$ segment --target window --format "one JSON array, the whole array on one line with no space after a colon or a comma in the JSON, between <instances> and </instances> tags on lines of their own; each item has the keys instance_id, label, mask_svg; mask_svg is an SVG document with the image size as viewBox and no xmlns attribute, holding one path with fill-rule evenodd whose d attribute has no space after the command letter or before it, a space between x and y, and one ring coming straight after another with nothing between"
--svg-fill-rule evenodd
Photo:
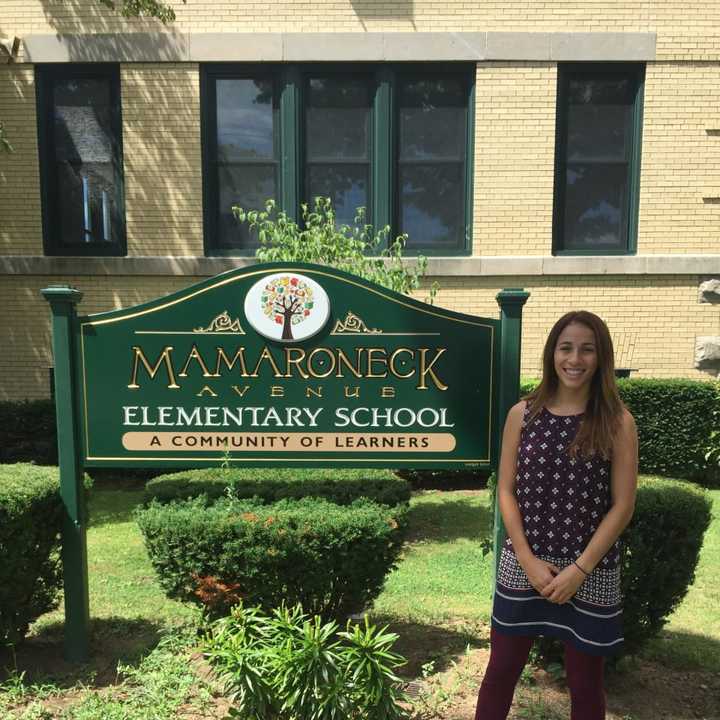
<instances>
[{"instance_id":1,"label":"window","mask_svg":"<svg viewBox=\"0 0 720 720\"><path fill-rule=\"evenodd\" d=\"M619 65L614 66L570 65L559 67L553 247L554 254L596 255L601 254L628 254L635 253L638 203L639 168L644 67Z\"/></svg>"},{"instance_id":2,"label":"window","mask_svg":"<svg viewBox=\"0 0 720 720\"><path fill-rule=\"evenodd\" d=\"M327 76L310 75L306 80L304 110L305 148L304 199L323 196L332 198L338 224L353 224L357 207L364 207L371 213L369 192L370 186L370 118L372 107L372 81L371 77L336 74Z\"/></svg>"},{"instance_id":3,"label":"window","mask_svg":"<svg viewBox=\"0 0 720 720\"><path fill-rule=\"evenodd\" d=\"M267 198L274 198L282 209L297 219L300 204L319 196L331 197L339 223L352 224L358 207L365 207L367 221L380 228L390 224L393 234L409 233L408 251L452 255L468 253L470 244L474 67L450 63L434 69L432 65L298 65L266 64L262 66L205 65L202 74L204 201L206 254L253 254L258 240L232 217L232 205L261 210Z\"/></svg>"},{"instance_id":4,"label":"window","mask_svg":"<svg viewBox=\"0 0 720 720\"><path fill-rule=\"evenodd\" d=\"M119 87L119 73L117 65L76 65L48 66L38 65L36 69L38 101L38 128L43 211L43 227L45 251L47 255L126 255Z\"/></svg>"}]
</instances>

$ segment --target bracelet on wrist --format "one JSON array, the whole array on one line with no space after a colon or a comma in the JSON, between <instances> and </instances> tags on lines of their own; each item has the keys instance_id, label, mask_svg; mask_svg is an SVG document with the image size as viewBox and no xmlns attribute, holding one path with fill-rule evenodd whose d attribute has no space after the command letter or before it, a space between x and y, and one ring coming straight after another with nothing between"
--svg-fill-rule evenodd
<instances>
[{"instance_id":1,"label":"bracelet on wrist","mask_svg":"<svg viewBox=\"0 0 720 720\"><path fill-rule=\"evenodd\" d=\"M573 560L573 564L587 577L591 574L581 567L577 561Z\"/></svg>"}]
</instances>

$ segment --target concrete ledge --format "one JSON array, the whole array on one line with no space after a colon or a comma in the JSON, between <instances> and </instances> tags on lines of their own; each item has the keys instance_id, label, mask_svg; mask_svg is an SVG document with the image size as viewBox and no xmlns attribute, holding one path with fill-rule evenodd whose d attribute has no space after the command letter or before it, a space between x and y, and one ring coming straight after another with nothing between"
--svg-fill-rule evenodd
<instances>
[{"instance_id":1,"label":"concrete ledge","mask_svg":"<svg viewBox=\"0 0 720 720\"><path fill-rule=\"evenodd\" d=\"M409 33L399 32L397 33L383 33L383 56L378 60L391 61L476 61L485 59L486 51L487 33L482 32L472 33L425 32Z\"/></svg>"},{"instance_id":2,"label":"concrete ledge","mask_svg":"<svg viewBox=\"0 0 720 720\"><path fill-rule=\"evenodd\" d=\"M283 60L283 39L282 34L276 33L188 33L188 60L195 62L224 61L247 62L278 61Z\"/></svg>"},{"instance_id":3,"label":"concrete ledge","mask_svg":"<svg viewBox=\"0 0 720 720\"><path fill-rule=\"evenodd\" d=\"M374 33L370 32L268 33L194 33L148 32L110 34L27 35L24 39L26 61L33 62L175 62L236 61L251 62L274 61L424 61L646 61L655 59L656 37L655 33L605 33L481 32L401 32Z\"/></svg>"},{"instance_id":4,"label":"concrete ledge","mask_svg":"<svg viewBox=\"0 0 720 720\"><path fill-rule=\"evenodd\" d=\"M656 35L652 33L576 33L553 33L551 40L551 59L559 61L637 61L656 60Z\"/></svg>"},{"instance_id":5,"label":"concrete ledge","mask_svg":"<svg viewBox=\"0 0 720 720\"><path fill-rule=\"evenodd\" d=\"M86 34L80 35L28 35L23 39L26 59L32 63L47 62L176 62L188 60L188 33L155 32L147 33Z\"/></svg>"},{"instance_id":6,"label":"concrete ledge","mask_svg":"<svg viewBox=\"0 0 720 720\"><path fill-rule=\"evenodd\" d=\"M525 60L532 61L543 60L548 61L552 59L551 52L551 33L509 32L488 32L485 60Z\"/></svg>"},{"instance_id":7,"label":"concrete ledge","mask_svg":"<svg viewBox=\"0 0 720 720\"><path fill-rule=\"evenodd\" d=\"M607 257L547 257L543 256L443 257L429 258L428 274L432 276L469 277L547 276L658 275L697 275L720 274L720 254L714 255L662 255ZM239 267L246 267L255 264L254 258L194 257L130 257L126 258L17 256L0 256L0 275L67 276L210 276Z\"/></svg>"},{"instance_id":8,"label":"concrete ledge","mask_svg":"<svg viewBox=\"0 0 720 720\"><path fill-rule=\"evenodd\" d=\"M286 33L282 35L283 53L283 60L293 62L316 61L375 61L383 58L383 33Z\"/></svg>"}]
</instances>

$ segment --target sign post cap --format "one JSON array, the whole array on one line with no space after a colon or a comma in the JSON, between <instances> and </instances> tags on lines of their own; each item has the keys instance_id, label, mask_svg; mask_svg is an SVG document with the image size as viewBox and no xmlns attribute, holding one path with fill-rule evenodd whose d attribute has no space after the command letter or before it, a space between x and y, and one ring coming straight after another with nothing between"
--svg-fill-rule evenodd
<instances>
[{"instance_id":1,"label":"sign post cap","mask_svg":"<svg viewBox=\"0 0 720 720\"><path fill-rule=\"evenodd\" d=\"M530 293L523 288L503 288L494 298L499 302L520 302L524 303L530 297Z\"/></svg>"},{"instance_id":2,"label":"sign post cap","mask_svg":"<svg viewBox=\"0 0 720 720\"><path fill-rule=\"evenodd\" d=\"M83 296L81 291L73 287L66 285L51 285L41 290L41 293L48 302L55 303L66 303L75 304L79 303Z\"/></svg>"},{"instance_id":3,"label":"sign post cap","mask_svg":"<svg viewBox=\"0 0 720 720\"><path fill-rule=\"evenodd\" d=\"M507 305L518 305L522 307L528 299L530 295L530 293L522 288L505 288L496 295L496 300L501 307Z\"/></svg>"}]
</instances>

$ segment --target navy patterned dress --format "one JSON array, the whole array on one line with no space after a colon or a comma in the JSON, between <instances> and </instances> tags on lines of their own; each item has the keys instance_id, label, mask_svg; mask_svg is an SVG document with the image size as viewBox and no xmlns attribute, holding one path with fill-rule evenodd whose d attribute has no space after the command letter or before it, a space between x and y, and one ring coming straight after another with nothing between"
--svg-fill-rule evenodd
<instances>
[{"instance_id":1,"label":"navy patterned dress","mask_svg":"<svg viewBox=\"0 0 720 720\"><path fill-rule=\"evenodd\" d=\"M566 451L578 430L583 415L557 416L544 409L529 422L529 412L526 407L519 446L515 493L528 542L535 556L552 563L562 570L581 555L610 506L610 462L599 457L570 457ZM511 541L508 536L501 551L493 609L492 624L496 630L507 634L555 637L591 654L606 655L618 652L622 644L619 541L614 545L582 584L574 597L564 604L551 603L540 595L530 584L516 557Z\"/></svg>"}]
</instances>

